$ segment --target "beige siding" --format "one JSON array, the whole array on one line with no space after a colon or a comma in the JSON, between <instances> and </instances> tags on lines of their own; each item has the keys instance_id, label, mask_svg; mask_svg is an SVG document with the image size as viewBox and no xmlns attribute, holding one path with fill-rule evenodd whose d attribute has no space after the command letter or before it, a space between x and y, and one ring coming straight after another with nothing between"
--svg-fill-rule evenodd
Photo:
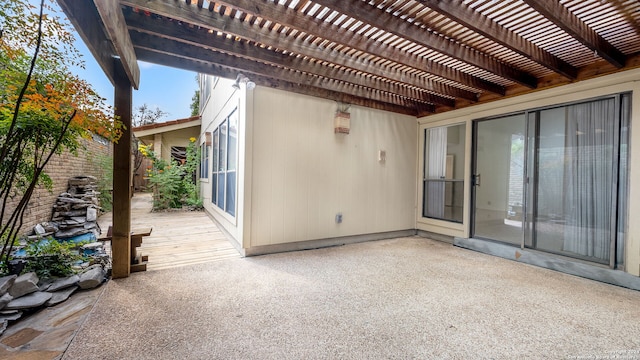
<instances>
[{"instance_id":1,"label":"beige siding","mask_svg":"<svg viewBox=\"0 0 640 360\"><path fill-rule=\"evenodd\" d=\"M187 147L189 143L189 138L198 138L200 130L198 126L188 128L162 132L153 135L138 137L145 144L153 146L153 150L163 159L167 161L171 160L171 146Z\"/></svg>"},{"instance_id":2,"label":"beige siding","mask_svg":"<svg viewBox=\"0 0 640 360\"><path fill-rule=\"evenodd\" d=\"M351 107L351 134L334 134L333 119L337 106L336 102L259 87L254 92L253 142L251 151L252 175L250 206L251 210L250 242L244 246L250 247L409 229L415 228L416 182L416 118L358 107ZM386 150L386 163L378 162L379 150ZM343 213L343 222L336 225L335 218L337 213Z\"/></svg>"},{"instance_id":3,"label":"beige siding","mask_svg":"<svg viewBox=\"0 0 640 360\"><path fill-rule=\"evenodd\" d=\"M423 133L425 128L459 123L467 123L466 166L465 180L471 177L471 124L472 120L558 104L587 99L610 94L633 91L632 102L630 152L630 167L629 220L626 242L626 256L625 261L626 271L640 277L640 222L632 220L640 217L640 160L640 107L640 68L628 71L534 93L506 99L468 108L461 109L419 119L420 125L419 133ZM423 218L420 211L417 212L417 227L421 230L456 236L468 237L470 222L469 218L470 190L470 185L467 181L465 191L465 211L464 224L454 224L446 222ZM418 156L419 174L423 173L423 152L424 140L419 138ZM423 192L419 188L418 197L418 208L422 207L421 196ZM418 182L423 179L418 175Z\"/></svg>"}]
</instances>

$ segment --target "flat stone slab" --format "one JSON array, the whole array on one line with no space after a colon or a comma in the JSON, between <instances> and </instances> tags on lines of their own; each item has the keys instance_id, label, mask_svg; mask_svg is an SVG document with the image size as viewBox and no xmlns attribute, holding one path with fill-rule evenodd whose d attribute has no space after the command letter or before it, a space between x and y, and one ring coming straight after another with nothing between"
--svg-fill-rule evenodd
<instances>
[{"instance_id":1,"label":"flat stone slab","mask_svg":"<svg viewBox=\"0 0 640 360\"><path fill-rule=\"evenodd\" d=\"M35 272L30 272L17 277L14 282L12 286L9 288L8 292L14 299L39 290L38 284L39 280Z\"/></svg>"},{"instance_id":2,"label":"flat stone slab","mask_svg":"<svg viewBox=\"0 0 640 360\"><path fill-rule=\"evenodd\" d=\"M15 321L21 318L23 313L21 311L15 310L10 313L6 314L1 314L0 312L0 321L5 320L11 321Z\"/></svg>"},{"instance_id":3,"label":"flat stone slab","mask_svg":"<svg viewBox=\"0 0 640 360\"><path fill-rule=\"evenodd\" d=\"M0 341L4 344L13 348L19 347L25 344L39 336L43 331L30 328L24 328L9 336Z\"/></svg>"},{"instance_id":4,"label":"flat stone slab","mask_svg":"<svg viewBox=\"0 0 640 360\"><path fill-rule=\"evenodd\" d=\"M96 209L92 207L88 207L87 209L86 220L90 222L98 220L97 219L97 209Z\"/></svg>"},{"instance_id":5,"label":"flat stone slab","mask_svg":"<svg viewBox=\"0 0 640 360\"><path fill-rule=\"evenodd\" d=\"M0 278L0 295L4 295L11 287L14 283L16 278L17 278L17 275L8 275L10 276L5 276Z\"/></svg>"},{"instance_id":6,"label":"flat stone slab","mask_svg":"<svg viewBox=\"0 0 640 360\"><path fill-rule=\"evenodd\" d=\"M103 269L102 265L96 264L88 268L85 272L80 275L80 279L78 283L81 289L91 289L96 287L100 285L104 281L105 273L104 269Z\"/></svg>"},{"instance_id":7,"label":"flat stone slab","mask_svg":"<svg viewBox=\"0 0 640 360\"><path fill-rule=\"evenodd\" d=\"M104 247L104 244L101 242L92 242L94 243L89 243L82 246L82 249L89 250L95 250L93 251L100 249Z\"/></svg>"},{"instance_id":8,"label":"flat stone slab","mask_svg":"<svg viewBox=\"0 0 640 360\"><path fill-rule=\"evenodd\" d=\"M64 278L59 279L52 283L46 290L49 292L56 292L63 289L73 286L77 284L79 280L79 276L77 275L72 275L72 276Z\"/></svg>"},{"instance_id":9,"label":"flat stone slab","mask_svg":"<svg viewBox=\"0 0 640 360\"><path fill-rule=\"evenodd\" d=\"M67 300L79 287L77 286L72 286L59 291L55 292L52 293L52 297L45 303L45 306L54 306Z\"/></svg>"},{"instance_id":10,"label":"flat stone slab","mask_svg":"<svg viewBox=\"0 0 640 360\"><path fill-rule=\"evenodd\" d=\"M4 309L11 310L16 310L34 308L41 306L51 298L53 294L46 292L35 292L28 295L17 298L11 301Z\"/></svg>"},{"instance_id":11,"label":"flat stone slab","mask_svg":"<svg viewBox=\"0 0 640 360\"><path fill-rule=\"evenodd\" d=\"M0 296L0 309L4 309L6 305L10 303L13 299L13 297L8 293L3 294L5 295Z\"/></svg>"}]
</instances>

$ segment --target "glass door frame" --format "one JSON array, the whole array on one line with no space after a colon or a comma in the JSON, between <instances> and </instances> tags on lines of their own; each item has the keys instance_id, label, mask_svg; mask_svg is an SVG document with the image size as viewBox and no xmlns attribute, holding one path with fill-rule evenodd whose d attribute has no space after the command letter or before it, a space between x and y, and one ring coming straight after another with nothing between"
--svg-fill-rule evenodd
<instances>
[{"instance_id":1,"label":"glass door frame","mask_svg":"<svg viewBox=\"0 0 640 360\"><path fill-rule=\"evenodd\" d=\"M508 244L502 241L480 236L476 236L476 227L477 191L482 181L481 176L478 172L478 125L483 122L494 121L506 117L521 115L525 116L524 157L523 162L524 166L523 173L523 199L522 203L523 209L522 218L523 228L520 240L520 248L525 249L525 232L524 228L527 223L527 197L528 191L527 187L528 153L528 119L529 111L518 111L489 117L472 120L472 141L471 148L472 154L471 158L470 193L470 233L471 237L477 238L485 240Z\"/></svg>"},{"instance_id":2,"label":"glass door frame","mask_svg":"<svg viewBox=\"0 0 640 360\"><path fill-rule=\"evenodd\" d=\"M622 119L623 95L632 96L628 91L621 93L585 99L549 106L535 108L483 118L472 120L472 130L470 186L470 217L469 228L471 237L498 242L502 244L510 244L503 241L476 236L477 198L478 183L482 184L478 167L478 125L483 122L496 120L502 118L522 114L525 118L523 189L522 235L520 245L521 249L530 249L591 262L605 264L579 255L573 256L537 248L536 231L536 222L538 211L537 193L539 185L538 176L539 160L538 156L540 131L540 111L608 99L615 99L615 127L613 152L614 174L611 186L612 204L610 238L609 245L610 249L608 266L612 269L616 268L619 217L628 215L618 213L618 203L621 161L630 159L620 159L621 132L623 121L629 129L631 125L630 119Z\"/></svg>"}]
</instances>

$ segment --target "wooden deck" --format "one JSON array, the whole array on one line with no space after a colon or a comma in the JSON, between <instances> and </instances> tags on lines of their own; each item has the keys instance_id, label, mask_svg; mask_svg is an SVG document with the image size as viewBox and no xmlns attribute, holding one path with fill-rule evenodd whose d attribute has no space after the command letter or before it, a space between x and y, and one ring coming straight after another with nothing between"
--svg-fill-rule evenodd
<instances>
[{"instance_id":1,"label":"wooden deck","mask_svg":"<svg viewBox=\"0 0 640 360\"><path fill-rule=\"evenodd\" d=\"M152 204L151 194L145 193L136 193L132 200L132 229L149 227L153 228L151 235L144 237L142 244L138 249L139 254L148 256L147 271L158 270L194 264L220 261L232 258L237 258L241 256L214 223L204 212L183 212L179 211L163 212L151 212ZM105 232L111 222L111 213L103 215L100 219L101 228Z\"/></svg>"}]
</instances>

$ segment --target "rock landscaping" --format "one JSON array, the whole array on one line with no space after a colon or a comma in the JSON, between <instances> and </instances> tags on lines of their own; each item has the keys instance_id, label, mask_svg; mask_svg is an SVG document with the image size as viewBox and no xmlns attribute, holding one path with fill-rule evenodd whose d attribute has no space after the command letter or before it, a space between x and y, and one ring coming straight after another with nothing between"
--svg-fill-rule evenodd
<instances>
[{"instance_id":1,"label":"rock landscaping","mask_svg":"<svg viewBox=\"0 0 640 360\"><path fill-rule=\"evenodd\" d=\"M62 239L71 238L86 234L94 234L93 239L97 239L101 232L97 222L99 206L97 187L97 178L90 176L79 176L69 179L67 191L59 195L54 205L51 222L36 225L34 228L34 236L38 236L42 237L52 235L58 239Z\"/></svg>"},{"instance_id":2,"label":"rock landscaping","mask_svg":"<svg viewBox=\"0 0 640 360\"><path fill-rule=\"evenodd\" d=\"M102 264L95 264L82 271L79 275L75 275L50 281L40 281L36 273L32 272L20 275L11 275L0 278L0 336L11 323L19 320L24 316L35 312L43 308L57 305L67 300L77 289L88 290L98 287L108 279L107 272Z\"/></svg>"},{"instance_id":3,"label":"rock landscaping","mask_svg":"<svg viewBox=\"0 0 640 360\"><path fill-rule=\"evenodd\" d=\"M69 179L68 190L59 195L53 207L51 221L36 225L30 235L20 241L12 253L13 259L8 264L9 276L0 277L0 335L13 323L44 308L54 306L65 301L76 291L84 291L96 288L106 281L111 275L111 258L104 246L104 242L96 241L101 231L97 222L99 206L96 178L89 176L80 176Z\"/></svg>"}]
</instances>

